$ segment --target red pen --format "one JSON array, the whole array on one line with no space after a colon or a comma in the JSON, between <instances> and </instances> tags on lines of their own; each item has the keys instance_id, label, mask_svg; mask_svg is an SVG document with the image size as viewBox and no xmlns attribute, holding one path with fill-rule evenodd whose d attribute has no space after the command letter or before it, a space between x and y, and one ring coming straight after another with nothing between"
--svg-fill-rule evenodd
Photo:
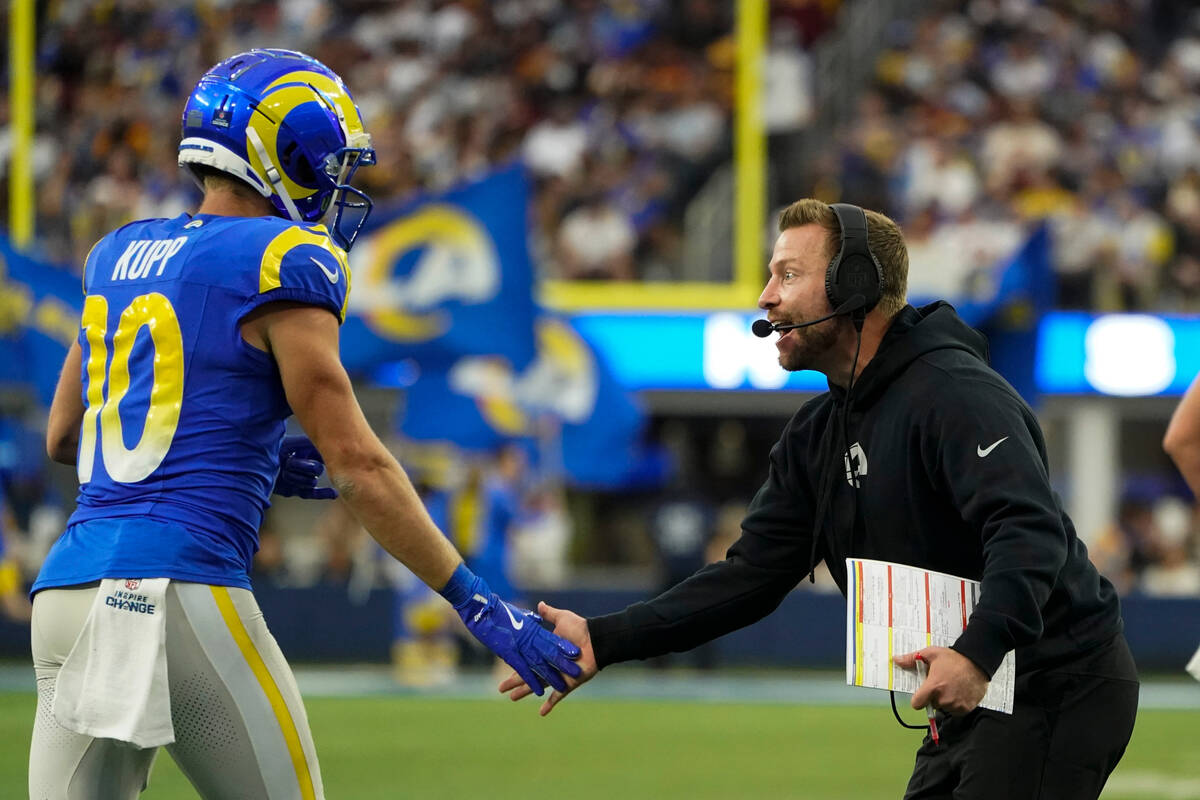
<instances>
[{"instance_id":1,"label":"red pen","mask_svg":"<svg viewBox=\"0 0 1200 800\"><path fill-rule=\"evenodd\" d=\"M925 707L932 739L935 745L939 745L939 735L936 720L936 713L934 708L930 702ZM925 660L921 654L917 652L914 656L919 681L923 684L927 676L927 671L925 665Z\"/></svg>"}]
</instances>

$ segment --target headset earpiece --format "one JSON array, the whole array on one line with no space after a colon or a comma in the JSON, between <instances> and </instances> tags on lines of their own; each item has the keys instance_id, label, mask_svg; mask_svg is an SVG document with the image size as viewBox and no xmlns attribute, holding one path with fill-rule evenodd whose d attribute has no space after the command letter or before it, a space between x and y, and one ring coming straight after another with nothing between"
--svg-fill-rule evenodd
<instances>
[{"instance_id":1,"label":"headset earpiece","mask_svg":"<svg viewBox=\"0 0 1200 800\"><path fill-rule=\"evenodd\" d=\"M840 228L840 248L827 268L825 285L828 298L832 307L837 308L856 295L861 295L866 303L857 314L864 315L876 306L882 295L883 284L882 267L869 248L867 218L862 208L848 203L837 203L830 206L838 220Z\"/></svg>"}]
</instances>

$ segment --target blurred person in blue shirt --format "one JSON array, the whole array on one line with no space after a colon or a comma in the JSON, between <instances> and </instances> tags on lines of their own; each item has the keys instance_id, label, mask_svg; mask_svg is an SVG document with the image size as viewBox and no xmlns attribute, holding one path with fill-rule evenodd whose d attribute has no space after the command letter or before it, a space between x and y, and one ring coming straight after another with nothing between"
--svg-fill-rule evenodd
<instances>
[{"instance_id":1,"label":"blurred person in blue shirt","mask_svg":"<svg viewBox=\"0 0 1200 800\"><path fill-rule=\"evenodd\" d=\"M499 594L506 596L519 596L519 588L513 585L511 536L513 527L524 514L522 497L523 481L527 468L527 457L523 448L518 443L508 443L497 452L493 465L484 479L481 491L482 508L477 541L472 554L467 557L468 565L479 574L486 576Z\"/></svg>"}]
</instances>

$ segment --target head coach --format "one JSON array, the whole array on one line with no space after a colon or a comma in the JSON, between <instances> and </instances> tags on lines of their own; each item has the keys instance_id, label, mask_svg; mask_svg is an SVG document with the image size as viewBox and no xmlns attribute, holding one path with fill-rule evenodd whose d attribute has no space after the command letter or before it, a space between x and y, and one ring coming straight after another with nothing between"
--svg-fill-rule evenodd
<instances>
[{"instance_id":1,"label":"head coach","mask_svg":"<svg viewBox=\"0 0 1200 800\"><path fill-rule=\"evenodd\" d=\"M706 567L653 600L589 620L542 604L543 615L583 650L580 684L608 664L687 649L763 618L823 560L844 594L847 556L891 561L979 580L982 592L964 631L951 647L919 650L929 672L911 704L937 708L940 744L927 737L918 751L905 798L1096 798L1126 748L1136 715L1139 681L1124 637L1118 599L1112 585L1096 571L1050 483L1044 438L1032 410L1003 378L988 366L986 340L942 301L917 309L906 303L908 256L900 229L886 216L854 206L803 199L783 210L760 306L768 316L755 325L760 336L776 333L780 364L787 370L812 369L827 375L830 390L800 407L770 452L767 478L748 507L740 536L723 561ZM977 708L993 673L1009 650L1016 650L1017 677L1013 715ZM515 675L500 684L516 700L529 692ZM914 653L895 658L900 667L913 668ZM564 695L556 692L541 708L547 714Z\"/></svg>"}]
</instances>

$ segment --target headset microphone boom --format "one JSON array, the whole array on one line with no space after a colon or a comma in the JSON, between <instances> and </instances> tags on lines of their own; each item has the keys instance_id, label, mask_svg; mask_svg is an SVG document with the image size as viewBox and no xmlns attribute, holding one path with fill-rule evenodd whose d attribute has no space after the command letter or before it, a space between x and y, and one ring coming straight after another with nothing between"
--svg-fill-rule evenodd
<instances>
[{"instance_id":1,"label":"headset microphone boom","mask_svg":"<svg viewBox=\"0 0 1200 800\"><path fill-rule=\"evenodd\" d=\"M837 316L848 314L858 311L866 306L866 297L861 294L855 294L839 306L830 314L808 322L782 325L763 319L756 320L752 325L752 331L758 338L764 338L775 332L780 332L814 325Z\"/></svg>"}]
</instances>

